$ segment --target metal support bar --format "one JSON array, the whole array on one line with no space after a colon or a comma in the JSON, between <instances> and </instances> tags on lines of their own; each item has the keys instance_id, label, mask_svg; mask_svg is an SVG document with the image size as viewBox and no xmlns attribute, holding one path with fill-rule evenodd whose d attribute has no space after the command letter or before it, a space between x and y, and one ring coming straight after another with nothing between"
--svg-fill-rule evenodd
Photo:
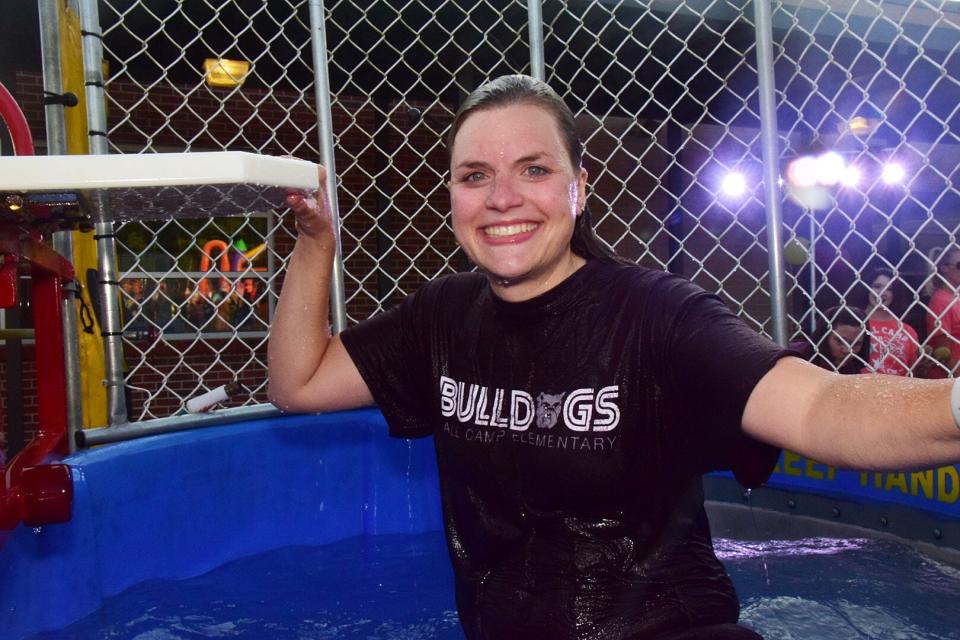
<instances>
[{"instance_id":1,"label":"metal support bar","mask_svg":"<svg viewBox=\"0 0 960 640\"><path fill-rule=\"evenodd\" d=\"M132 423L108 429L88 429L76 433L76 446L83 448L140 438L159 434L231 423L238 423L280 415L281 411L271 404L262 404L219 410L208 413L180 415Z\"/></svg>"},{"instance_id":2,"label":"metal support bar","mask_svg":"<svg viewBox=\"0 0 960 640\"><path fill-rule=\"evenodd\" d=\"M124 391L125 383L119 300L119 283L114 238L114 226L107 216L106 198L100 197L95 204L96 210L95 234L97 239L98 269L100 283L99 291L103 316L103 325L108 405L108 423L114 425L127 422L127 409ZM107 122L106 116L104 80L102 68L103 54L97 2L93 0L80 0L79 9L83 38L82 42L85 83L85 95L88 118L90 154L105 154L109 152L106 136Z\"/></svg>"},{"instance_id":3,"label":"metal support bar","mask_svg":"<svg viewBox=\"0 0 960 640\"><path fill-rule=\"evenodd\" d=\"M53 448L61 455L67 455L70 447L67 438L68 425L67 386L64 351L62 347L63 328L62 313L64 299L62 285L61 273L48 271L34 263L31 273L31 298L35 330L36 380L40 439L48 438L59 443ZM72 277L72 268L67 272Z\"/></svg>"},{"instance_id":4,"label":"metal support bar","mask_svg":"<svg viewBox=\"0 0 960 640\"><path fill-rule=\"evenodd\" d=\"M66 372L66 382L68 433L68 442L73 452L73 433L82 428L83 415L80 382L79 348L76 309L76 287L64 287L63 308L63 336L64 364ZM60 39L57 0L39 0L39 13L44 90L48 94L62 95L63 84L59 45ZM66 129L63 103L48 102L45 107L47 155L62 155L66 153ZM53 237L53 247L72 264L74 260L72 230L54 232Z\"/></svg>"},{"instance_id":5,"label":"metal support bar","mask_svg":"<svg viewBox=\"0 0 960 640\"><path fill-rule=\"evenodd\" d=\"M322 0L310 0L309 7L312 52L313 56L315 97L318 116L318 134L321 153L321 162L326 169L327 175L326 190L329 203L334 216L335 256L330 292L331 325L334 335L346 329L346 320L343 261L341 248L340 219L337 195L337 178L334 155L332 112L330 104L330 91L324 15L324 6Z\"/></svg>"},{"instance_id":6,"label":"metal support bar","mask_svg":"<svg viewBox=\"0 0 960 640\"><path fill-rule=\"evenodd\" d=\"M35 240L28 235L15 230L10 231L0 228L0 254L7 254L24 258L29 261L34 268L48 272L58 274L63 281L70 281L74 279L74 271L71 263L58 253L41 242Z\"/></svg>"},{"instance_id":7,"label":"metal support bar","mask_svg":"<svg viewBox=\"0 0 960 640\"><path fill-rule=\"evenodd\" d=\"M542 13L541 0L528 0L528 25L530 56L530 62L531 76L541 81L545 81L544 46Z\"/></svg>"},{"instance_id":8,"label":"metal support bar","mask_svg":"<svg viewBox=\"0 0 960 640\"><path fill-rule=\"evenodd\" d=\"M34 329L26 328L5 328L0 330L0 340L20 340L27 339L31 340L35 338L35 333Z\"/></svg>"},{"instance_id":9,"label":"metal support bar","mask_svg":"<svg viewBox=\"0 0 960 640\"><path fill-rule=\"evenodd\" d=\"M757 69L758 74L764 193L768 249L772 331L774 341L785 347L788 341L785 297L781 200L779 189L779 146L776 110L771 8L769 0L755 0L753 4L755 17Z\"/></svg>"}]
</instances>

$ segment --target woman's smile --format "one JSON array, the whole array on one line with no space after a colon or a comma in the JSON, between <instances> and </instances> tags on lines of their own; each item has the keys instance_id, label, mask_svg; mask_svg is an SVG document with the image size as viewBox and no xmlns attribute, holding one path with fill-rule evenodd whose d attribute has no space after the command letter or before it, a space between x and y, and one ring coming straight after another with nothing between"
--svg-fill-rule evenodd
<instances>
[{"instance_id":1,"label":"woman's smile","mask_svg":"<svg viewBox=\"0 0 960 640\"><path fill-rule=\"evenodd\" d=\"M480 228L482 232L493 244L521 242L531 237L539 225L531 222L525 222L521 223L499 223Z\"/></svg>"}]
</instances>

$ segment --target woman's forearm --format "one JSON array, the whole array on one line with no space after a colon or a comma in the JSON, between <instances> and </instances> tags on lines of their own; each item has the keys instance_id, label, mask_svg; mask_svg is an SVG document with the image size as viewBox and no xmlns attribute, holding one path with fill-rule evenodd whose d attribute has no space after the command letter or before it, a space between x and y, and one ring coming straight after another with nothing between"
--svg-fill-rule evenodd
<instances>
[{"instance_id":1,"label":"woman's forearm","mask_svg":"<svg viewBox=\"0 0 960 640\"><path fill-rule=\"evenodd\" d=\"M797 447L798 452L828 464L840 467L870 470L894 470L938 466L960 461L960 430L955 423L950 404L952 380L928 380L873 374L847 376L831 375L813 397L802 428L802 435Z\"/></svg>"},{"instance_id":2,"label":"woman's forearm","mask_svg":"<svg viewBox=\"0 0 960 640\"><path fill-rule=\"evenodd\" d=\"M268 347L269 397L282 410L307 410L310 406L308 385L317 373L330 342L329 296L333 262L336 248L332 212L325 193L326 175L324 168L319 166L319 187L315 197L304 194L292 194L287 197L287 203L296 219L298 235L294 249L286 266L284 283L271 325Z\"/></svg>"},{"instance_id":3,"label":"woman's forearm","mask_svg":"<svg viewBox=\"0 0 960 640\"><path fill-rule=\"evenodd\" d=\"M877 374L843 375L827 372L797 357L787 357L780 360L757 384L745 407L742 424L746 433L759 440L794 451L832 466L868 470L901 470L950 464L960 461L960 431L955 422L951 408L952 380L927 380Z\"/></svg>"},{"instance_id":4,"label":"woman's forearm","mask_svg":"<svg viewBox=\"0 0 960 640\"><path fill-rule=\"evenodd\" d=\"M283 410L297 410L300 404L299 397L319 367L330 340L329 296L334 250L333 234L328 238L316 238L300 235L289 260L281 292L272 322L268 344L269 395L272 402Z\"/></svg>"}]
</instances>

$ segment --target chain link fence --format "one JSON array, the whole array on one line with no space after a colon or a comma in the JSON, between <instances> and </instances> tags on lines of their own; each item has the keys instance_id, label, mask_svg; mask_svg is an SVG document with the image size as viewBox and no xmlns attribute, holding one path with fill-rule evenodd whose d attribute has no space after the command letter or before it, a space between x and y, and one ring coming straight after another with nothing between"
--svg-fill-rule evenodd
<instances>
[{"instance_id":1,"label":"chain link fence","mask_svg":"<svg viewBox=\"0 0 960 640\"><path fill-rule=\"evenodd\" d=\"M873 341L906 373L945 375L945 364L923 355L923 346L948 346L936 334L949 320L928 295L937 251L954 243L960 210L957 187L960 7L945 1L794 1L773 2L777 113L781 138L789 325L800 349L834 367L829 341L842 351L857 335L837 336L820 328L839 318L838 305L861 307L891 335ZM626 258L685 275L720 295L756 329L770 334L771 316L761 156L756 34L749 1L668 1L544 0L540 6L546 77L578 114L590 176L589 205L601 236ZM453 238L444 183L448 162L442 140L461 98L488 77L530 70L530 26L526 1L340 0L324 4L348 319L353 323L383 310L433 276L470 267ZM319 159L308 6L304 0L184 2L104 0L99 11L108 63L109 139L113 153L232 149ZM267 329L294 234L291 221L281 212L251 212L247 217L124 224L118 231L131 420L170 415L191 395L237 376L252 392L245 402L265 401ZM221 89L205 83L203 59L236 58L252 63L241 87ZM874 271L883 266L893 280L871 298ZM869 356L855 351L847 360L865 368ZM903 343L904 321L917 330Z\"/></svg>"},{"instance_id":2,"label":"chain link fence","mask_svg":"<svg viewBox=\"0 0 960 640\"><path fill-rule=\"evenodd\" d=\"M815 353L828 353L830 338L817 328L838 320L837 304L858 307L868 315L875 356L868 364L860 354L857 364L888 372L941 377L947 374L958 353L949 305L959 282L954 267L937 267L951 256L960 219L960 201L956 179L960 158L958 103L960 95L960 8L950 2L780 2L775 14L781 48L777 61L778 117L784 137L784 175L789 179L784 220L792 232L791 279L793 314L799 334Z\"/></svg>"}]
</instances>

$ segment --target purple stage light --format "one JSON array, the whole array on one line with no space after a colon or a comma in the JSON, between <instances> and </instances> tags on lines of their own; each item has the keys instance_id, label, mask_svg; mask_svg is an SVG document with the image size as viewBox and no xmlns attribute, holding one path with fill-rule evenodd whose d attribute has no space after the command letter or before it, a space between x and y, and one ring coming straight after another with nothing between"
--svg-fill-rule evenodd
<instances>
[{"instance_id":1,"label":"purple stage light","mask_svg":"<svg viewBox=\"0 0 960 640\"><path fill-rule=\"evenodd\" d=\"M840 182L844 187L854 187L858 186L861 178L861 171L856 167L851 165L845 167L841 175Z\"/></svg>"},{"instance_id":2,"label":"purple stage light","mask_svg":"<svg viewBox=\"0 0 960 640\"><path fill-rule=\"evenodd\" d=\"M843 158L840 154L831 151L818 156L815 161L816 169L816 180L820 185L830 186L834 185L841 181L845 168L845 163Z\"/></svg>"},{"instance_id":3,"label":"purple stage light","mask_svg":"<svg viewBox=\"0 0 960 640\"><path fill-rule=\"evenodd\" d=\"M882 172L882 178L885 183L890 184L898 184L904 181L905 175L905 171L901 164L893 162L884 165Z\"/></svg>"},{"instance_id":4,"label":"purple stage light","mask_svg":"<svg viewBox=\"0 0 960 640\"><path fill-rule=\"evenodd\" d=\"M811 156L802 156L792 161L787 168L787 180L792 186L801 188L812 187L817 184L818 178L817 162L815 158Z\"/></svg>"},{"instance_id":5,"label":"purple stage light","mask_svg":"<svg viewBox=\"0 0 960 640\"><path fill-rule=\"evenodd\" d=\"M725 195L734 197L738 197L744 194L746 190L746 181L744 175L738 172L729 172L724 178L721 185L722 190Z\"/></svg>"}]
</instances>

